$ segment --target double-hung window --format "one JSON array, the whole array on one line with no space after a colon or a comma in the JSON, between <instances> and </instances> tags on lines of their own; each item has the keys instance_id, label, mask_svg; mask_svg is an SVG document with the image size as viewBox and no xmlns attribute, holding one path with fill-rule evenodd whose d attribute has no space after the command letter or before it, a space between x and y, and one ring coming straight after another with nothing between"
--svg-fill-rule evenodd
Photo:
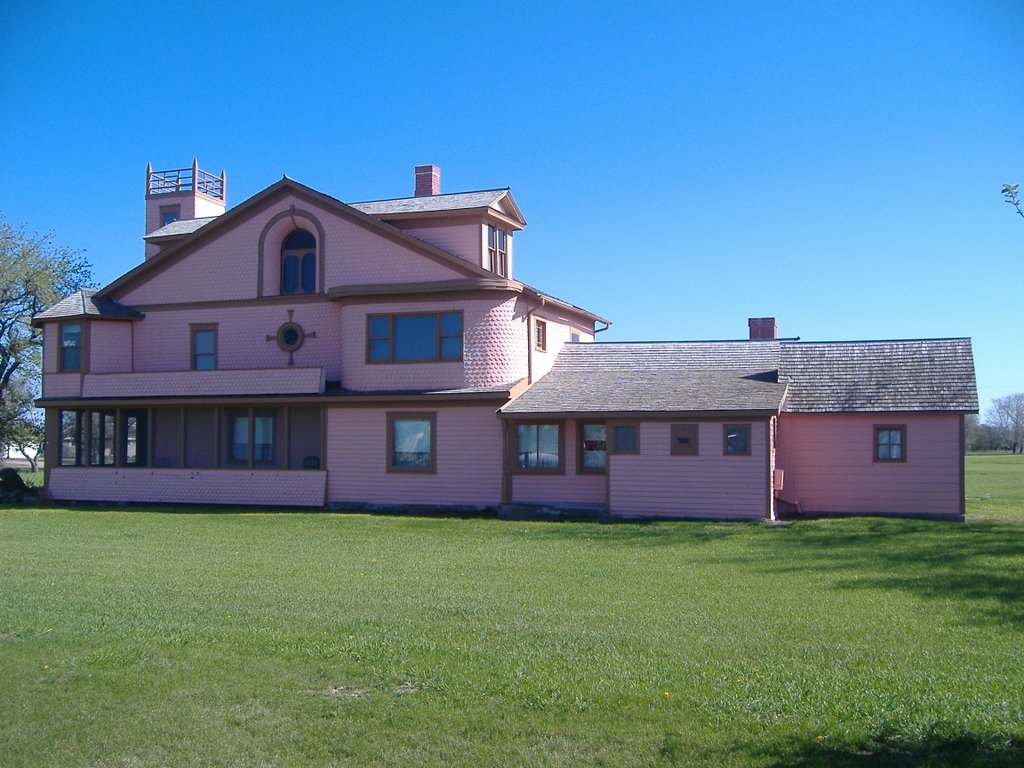
<instances>
[{"instance_id":1,"label":"double-hung window","mask_svg":"<svg viewBox=\"0 0 1024 768\"><path fill-rule=\"evenodd\" d=\"M546 351L547 347L547 336L546 332L547 326L546 322L537 318L535 321L534 342L535 349L539 351Z\"/></svg>"},{"instance_id":2,"label":"double-hung window","mask_svg":"<svg viewBox=\"0 0 1024 768\"><path fill-rule=\"evenodd\" d=\"M61 324L61 369L66 371L75 370L81 370L82 356L82 326L77 323Z\"/></svg>"},{"instance_id":3,"label":"double-hung window","mask_svg":"<svg viewBox=\"0 0 1024 768\"><path fill-rule=\"evenodd\" d=\"M463 346L463 314L459 312L385 315L370 315L367 321L367 361L371 363L455 361L462 360Z\"/></svg>"},{"instance_id":4,"label":"double-hung window","mask_svg":"<svg viewBox=\"0 0 1024 768\"><path fill-rule=\"evenodd\" d=\"M508 234L505 230L488 224L488 255L489 263L488 268L495 273L504 277L508 277L508 269L507 248Z\"/></svg>"},{"instance_id":5,"label":"double-hung window","mask_svg":"<svg viewBox=\"0 0 1024 768\"><path fill-rule=\"evenodd\" d=\"M216 325L192 325L191 330L192 343L191 348L191 369L196 370L212 370L217 368L217 351L216 347L217 331Z\"/></svg>"}]
</instances>

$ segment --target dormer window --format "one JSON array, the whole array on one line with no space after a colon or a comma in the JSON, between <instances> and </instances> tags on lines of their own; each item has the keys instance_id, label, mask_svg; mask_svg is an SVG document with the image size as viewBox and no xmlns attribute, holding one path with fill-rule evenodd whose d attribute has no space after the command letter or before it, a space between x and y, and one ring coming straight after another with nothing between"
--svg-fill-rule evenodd
<instances>
[{"instance_id":1,"label":"dormer window","mask_svg":"<svg viewBox=\"0 0 1024 768\"><path fill-rule=\"evenodd\" d=\"M281 294L310 293L316 292L317 280L316 238L306 230L296 230L285 239L282 247L281 272Z\"/></svg>"},{"instance_id":2,"label":"dormer window","mask_svg":"<svg viewBox=\"0 0 1024 768\"><path fill-rule=\"evenodd\" d=\"M498 228L492 225L488 225L488 264L484 266L492 271L504 277L508 277L507 243L508 235L506 230Z\"/></svg>"}]
</instances>

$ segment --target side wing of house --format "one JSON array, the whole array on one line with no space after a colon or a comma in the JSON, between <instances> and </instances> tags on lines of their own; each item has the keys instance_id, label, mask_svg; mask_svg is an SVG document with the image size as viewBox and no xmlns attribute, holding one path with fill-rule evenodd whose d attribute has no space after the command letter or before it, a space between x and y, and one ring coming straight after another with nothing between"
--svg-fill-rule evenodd
<instances>
[{"instance_id":1,"label":"side wing of house","mask_svg":"<svg viewBox=\"0 0 1024 768\"><path fill-rule=\"evenodd\" d=\"M761 519L774 516L772 488L776 420L786 388L775 380L778 346L776 341L752 342L568 345L561 350L550 372L501 411L506 424L505 501L514 504L577 506L595 509L610 517Z\"/></svg>"},{"instance_id":2,"label":"side wing of house","mask_svg":"<svg viewBox=\"0 0 1024 768\"><path fill-rule=\"evenodd\" d=\"M780 375L790 379L790 392L779 424L778 465L784 474L779 497L788 507L810 514L861 514L915 516L961 520L964 513L963 414L977 411L978 405L970 339L937 339L900 341L783 344Z\"/></svg>"}]
</instances>

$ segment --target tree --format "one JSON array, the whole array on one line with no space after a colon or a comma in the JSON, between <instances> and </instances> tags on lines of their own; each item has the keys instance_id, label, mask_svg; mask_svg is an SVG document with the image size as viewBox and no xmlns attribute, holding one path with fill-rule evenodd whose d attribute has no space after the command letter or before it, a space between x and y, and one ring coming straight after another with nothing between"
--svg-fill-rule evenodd
<instances>
[{"instance_id":1,"label":"tree","mask_svg":"<svg viewBox=\"0 0 1024 768\"><path fill-rule=\"evenodd\" d=\"M1024 393L1017 393L993 400L992 406L986 420L988 424L1000 430L1005 434L1008 446L1012 452L1024 453Z\"/></svg>"},{"instance_id":2,"label":"tree","mask_svg":"<svg viewBox=\"0 0 1024 768\"><path fill-rule=\"evenodd\" d=\"M1013 206L1018 214L1024 219L1024 210L1022 210L1018 195L1019 184L1002 184L1002 193L1006 199L1005 202Z\"/></svg>"},{"instance_id":3,"label":"tree","mask_svg":"<svg viewBox=\"0 0 1024 768\"><path fill-rule=\"evenodd\" d=\"M0 422L0 445L11 445L17 429L27 428L26 419L36 424L39 420L38 414L20 410L27 386L29 398L36 393L41 357L42 338L40 330L31 326L31 318L46 307L91 283L91 266L81 252L54 243L52 234L28 234L24 226L14 226L5 221L0 212L0 410L4 415Z\"/></svg>"},{"instance_id":4,"label":"tree","mask_svg":"<svg viewBox=\"0 0 1024 768\"><path fill-rule=\"evenodd\" d=\"M45 433L42 412L33 406L34 395L38 387L37 383L17 374L8 385L6 396L0 409L0 434L5 435L5 449L15 449L29 462L32 473L38 470L38 459L42 451Z\"/></svg>"}]
</instances>

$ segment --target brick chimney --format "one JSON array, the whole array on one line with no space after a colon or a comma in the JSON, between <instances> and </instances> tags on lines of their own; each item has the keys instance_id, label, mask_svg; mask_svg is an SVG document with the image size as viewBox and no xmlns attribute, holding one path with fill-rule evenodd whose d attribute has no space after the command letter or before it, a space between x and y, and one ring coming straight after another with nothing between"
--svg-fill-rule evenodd
<instances>
[{"instance_id":1,"label":"brick chimney","mask_svg":"<svg viewBox=\"0 0 1024 768\"><path fill-rule=\"evenodd\" d=\"M775 317L764 317L760 318L748 318L749 336L750 340L775 339L778 337L778 325Z\"/></svg>"},{"instance_id":2,"label":"brick chimney","mask_svg":"<svg viewBox=\"0 0 1024 768\"><path fill-rule=\"evenodd\" d=\"M415 166L415 197L441 195L441 185L440 180L441 172L439 167L432 165Z\"/></svg>"}]
</instances>

